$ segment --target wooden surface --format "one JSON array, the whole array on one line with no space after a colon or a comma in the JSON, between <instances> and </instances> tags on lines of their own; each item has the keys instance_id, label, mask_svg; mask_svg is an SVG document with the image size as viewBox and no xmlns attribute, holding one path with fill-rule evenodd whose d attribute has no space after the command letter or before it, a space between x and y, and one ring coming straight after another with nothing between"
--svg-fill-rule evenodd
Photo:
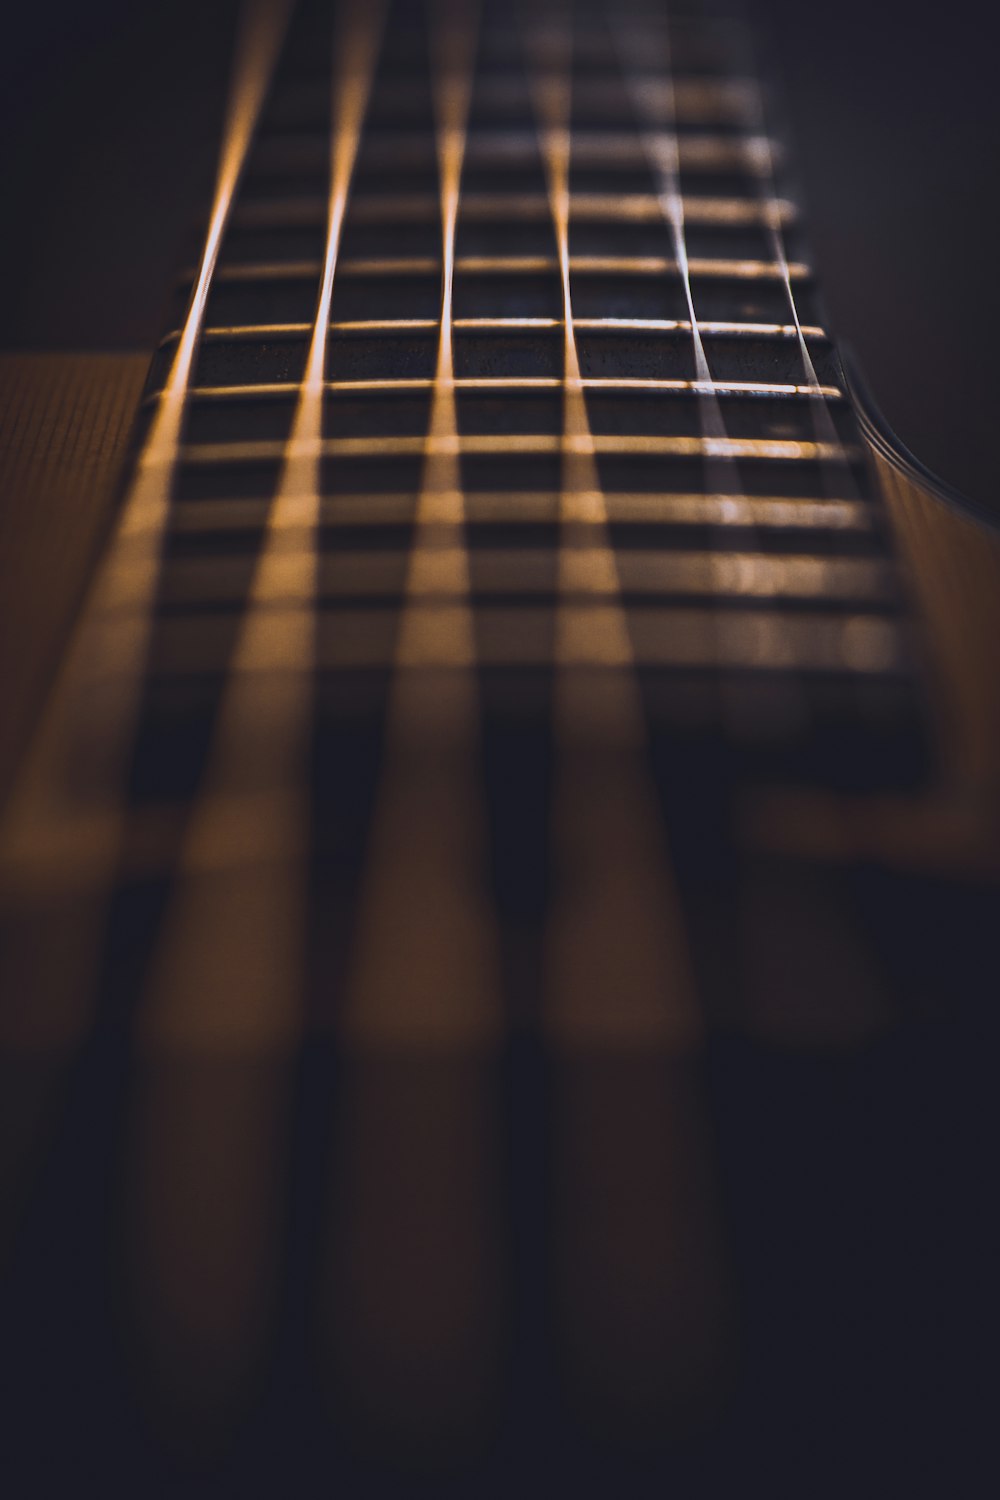
<instances>
[{"instance_id":1,"label":"wooden surface","mask_svg":"<svg viewBox=\"0 0 1000 1500\"><path fill-rule=\"evenodd\" d=\"M752 844L786 854L844 863L858 860L925 875L994 881L1000 870L1000 533L939 492L905 463L887 457L887 442L880 441L871 454L918 622L918 637L926 676L931 734L938 755L938 774L928 787L913 797L844 798L821 792L764 794L749 805L745 830Z\"/></svg>"},{"instance_id":2,"label":"wooden surface","mask_svg":"<svg viewBox=\"0 0 1000 1500\"><path fill-rule=\"evenodd\" d=\"M207 1493L328 1493L305 1480L309 1465L343 1464L349 1480L412 1464L449 1479L458 1463L502 1463L503 1479L547 1469L576 1495L613 1493L647 1454L657 1493L693 1493L692 1475L728 1495L747 1472L786 1466L797 1480L779 1493L825 1494L832 1454L846 1466L835 1492L849 1493L874 1444L882 1493L948 1493L919 1483L939 1441L949 1478L969 1453L968 1411L981 1386L967 1351L996 1278L986 1235L996 1109L992 1055L966 1017L996 1010L992 932L968 882L883 884L874 916L896 913L910 968L882 970L838 861L871 855L940 870L943 845L911 843L936 816L931 798L878 808L832 801L813 847L800 846L750 862L740 892L710 868L707 889L722 891L707 940L738 954L743 980L702 1056L673 1057L663 1046L541 1049L334 1052L327 1037L304 1037L301 1050L135 1049L131 1011L76 1043L0 1054L0 1301L0 1400L35 1493L64 1493L65 1473L99 1473L104 1494L155 1494L164 1473L194 1473ZM109 515L146 360L75 356L0 362L5 425L2 634L22 730L43 695ZM920 602L940 693L952 811L964 796L975 828L998 781L995 671L1000 554L990 535L893 472L882 477ZM452 1496L499 1492L458 1470ZM882 990L898 979L908 1024L899 1026ZM551 1397L548 1370L567 1370L565 1407ZM924 983L929 935L946 960ZM949 1027L918 1024L925 996Z\"/></svg>"},{"instance_id":3,"label":"wooden surface","mask_svg":"<svg viewBox=\"0 0 1000 1500\"><path fill-rule=\"evenodd\" d=\"M0 720L0 800L6 794L45 696L113 506L148 362L145 353L0 354L0 595L0 671L6 708ZM877 454L877 473L922 622L934 721L946 786L931 799L874 804L867 798L854 814L841 798L824 808L795 796L783 816L770 800L758 810L768 826L765 844L803 846L840 858L880 849L889 863L982 867L995 864L1000 813L1000 682L995 666L1000 629L1000 535L934 493L915 474Z\"/></svg>"},{"instance_id":4,"label":"wooden surface","mask_svg":"<svg viewBox=\"0 0 1000 1500\"><path fill-rule=\"evenodd\" d=\"M876 460L880 482L902 554L910 569L917 605L922 618L941 739L949 774L995 798L1000 790L1000 534L936 495L881 455Z\"/></svg>"},{"instance_id":5,"label":"wooden surface","mask_svg":"<svg viewBox=\"0 0 1000 1500\"><path fill-rule=\"evenodd\" d=\"M147 354L16 354L0 354L0 601L0 680L3 684L4 713L0 716L0 798L5 794L56 663L111 510L148 361Z\"/></svg>"}]
</instances>

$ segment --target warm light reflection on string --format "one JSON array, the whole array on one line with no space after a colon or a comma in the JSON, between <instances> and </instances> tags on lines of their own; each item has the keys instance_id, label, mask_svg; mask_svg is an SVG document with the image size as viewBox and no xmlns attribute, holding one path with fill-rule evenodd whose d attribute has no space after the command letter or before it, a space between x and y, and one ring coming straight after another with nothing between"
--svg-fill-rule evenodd
<instances>
[{"instance_id":1,"label":"warm light reflection on string","mask_svg":"<svg viewBox=\"0 0 1000 1500\"><path fill-rule=\"evenodd\" d=\"M681 919L648 765L643 716L634 670L635 660L587 410L574 325L570 247L571 6L568 2L543 23L524 15L526 49L562 286L564 341L562 471L554 687L558 766L552 822L556 861L573 879L553 895L546 939L545 1013L552 1033L569 1046L655 1044L680 1049L693 1045L699 1026Z\"/></svg>"},{"instance_id":2,"label":"warm light reflection on string","mask_svg":"<svg viewBox=\"0 0 1000 1500\"><path fill-rule=\"evenodd\" d=\"M775 217L781 224L796 218L794 206L787 200L772 200L766 207L756 198L696 196L684 200L685 216L697 225L759 225ZM573 217L580 222L622 221L644 223L658 223L662 212L659 195L637 193L625 198L611 194L577 192L573 194ZM305 227L321 221L324 204L319 197L259 198L239 208L234 218L244 228ZM549 204L544 194L497 192L489 194L471 194L463 200L463 215L470 221L501 224L514 220L533 222L546 219ZM420 223L433 219L438 207L431 194L397 195L371 194L359 197L352 213L360 224ZM657 142L669 147L676 157L676 138L657 132Z\"/></svg>"},{"instance_id":3,"label":"warm light reflection on string","mask_svg":"<svg viewBox=\"0 0 1000 1500\"><path fill-rule=\"evenodd\" d=\"M811 412L817 441L829 450L825 457L828 466L823 475L825 493L832 498L838 496L852 497L858 494L857 483L851 471L851 460L857 457L847 451L839 438L824 389L820 384L804 326L801 321L785 241L785 223L776 206L774 149L767 134L763 98L758 85L748 88L745 105L746 116L751 128L758 131L760 167L758 182L765 229L774 263L778 266L793 320L808 388L812 397Z\"/></svg>"},{"instance_id":4,"label":"warm light reflection on string","mask_svg":"<svg viewBox=\"0 0 1000 1500\"><path fill-rule=\"evenodd\" d=\"M36 887L51 896L67 876L79 888L83 871L88 873L91 910L76 912L68 927L59 975L53 975L50 1007L22 1018L32 1035L60 1035L86 1024L82 1009L102 930L101 919L125 825L126 777L151 632L153 604L189 382L221 241L288 21L292 0L248 0L241 18L217 179L206 239L178 347L105 556L96 574L12 802L3 838L0 872L19 897L29 899Z\"/></svg>"},{"instance_id":5,"label":"warm light reflection on string","mask_svg":"<svg viewBox=\"0 0 1000 1500\"><path fill-rule=\"evenodd\" d=\"M439 176L442 243L439 337L428 434L413 441L424 462L407 570L389 708L388 747L365 880L346 1024L354 1040L365 1043L488 1045L497 1037L501 1021L496 923L488 892L483 791L476 770L479 763L474 638L453 366L452 307L456 232L478 24L477 8L443 0L430 8L432 83Z\"/></svg>"},{"instance_id":6,"label":"warm light reflection on string","mask_svg":"<svg viewBox=\"0 0 1000 1500\"><path fill-rule=\"evenodd\" d=\"M284 461L225 688L207 768L182 851L180 876L152 969L144 1021L150 1035L186 1041L261 1043L290 1039L301 1023L309 827L308 741L313 691L316 582L326 356L332 297L342 230L382 28L382 7L347 6L335 39L330 191L324 264L305 372L287 445L279 450ZM242 851L237 867L228 854L233 845Z\"/></svg>"},{"instance_id":7,"label":"warm light reflection on string","mask_svg":"<svg viewBox=\"0 0 1000 1500\"><path fill-rule=\"evenodd\" d=\"M426 456L430 460L446 460L456 479L459 455L578 453L591 459L596 454L652 455L670 457L752 459L786 462L817 461L845 455L843 445L783 439L603 434L571 429L565 434L454 434L440 427L440 405L432 411L432 431L430 437L350 438L321 439L294 435L289 444L267 440L254 443L189 445L182 452L186 462L203 466L269 462L286 455L289 462L315 464L318 457ZM454 524L454 498L460 491L452 488L435 490L439 511L434 522ZM410 592L422 592L420 569L428 564L423 560L414 563ZM584 409L583 384L578 375L574 384L576 416ZM420 646L411 646L407 635L405 650L422 660ZM468 652L455 658L468 661ZM706 388L715 396L715 385ZM421 628L408 623L407 630Z\"/></svg>"},{"instance_id":8,"label":"warm light reflection on string","mask_svg":"<svg viewBox=\"0 0 1000 1500\"><path fill-rule=\"evenodd\" d=\"M658 182L660 208L668 227L686 302L697 385L706 491L715 494L737 492L744 488L736 461L754 458L824 459L832 451L820 445L732 439L728 434L695 303L692 266L687 247L688 205L683 190L677 129L678 113L669 16L665 13L654 22L630 14L624 22L616 13L614 30L627 85L650 166ZM751 137L761 191L755 207L763 223L782 223L789 217L787 203L774 197L773 179L763 186L762 163L772 161L759 135ZM788 721L801 711L800 693L789 676L774 693L770 708ZM729 683L720 683L721 702L731 729L740 734L743 699L733 697ZM651 58L662 59L662 71L654 92L643 74ZM775 262L784 285L790 288L789 267L780 244L781 258ZM720 659L726 659L722 643L729 635L729 625L719 616ZM795 311L795 334L801 347L805 345L804 332ZM810 387L815 384L815 369L809 360Z\"/></svg>"}]
</instances>

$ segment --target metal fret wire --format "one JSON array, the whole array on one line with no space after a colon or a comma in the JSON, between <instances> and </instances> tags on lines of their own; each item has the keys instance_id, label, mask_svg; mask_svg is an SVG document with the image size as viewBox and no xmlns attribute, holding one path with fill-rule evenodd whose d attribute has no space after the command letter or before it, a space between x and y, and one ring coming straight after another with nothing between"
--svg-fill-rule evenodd
<instances>
[{"instance_id":1,"label":"metal fret wire","mask_svg":"<svg viewBox=\"0 0 1000 1500\"><path fill-rule=\"evenodd\" d=\"M751 81L745 96L744 109L748 130L757 132L755 136L759 143L760 164L756 179L764 214L764 224L775 262L780 268L789 307L796 331L808 385L812 396L811 409L817 441L826 445L832 450L825 460L824 489L829 498L854 498L860 493L851 465L851 457L841 442L828 407L826 394L818 379L805 331L800 318L787 255L783 221L773 206L776 194L773 148L765 133L766 121L763 93L757 81Z\"/></svg>"},{"instance_id":2,"label":"metal fret wire","mask_svg":"<svg viewBox=\"0 0 1000 1500\"><path fill-rule=\"evenodd\" d=\"M698 382L688 380L629 377L583 377L580 382L584 390L665 392L699 394ZM222 402L244 398L279 398L293 394L298 388L293 381L245 385L192 387L188 393L189 401ZM433 377L329 381L325 384L326 393L333 395L421 392L431 390L434 384ZM453 383L456 391L504 391L511 393L561 389L562 381L556 377L474 377L456 378ZM716 380L712 383L718 395L801 397L813 394L808 386L801 385ZM843 395L836 386L820 386L832 401ZM148 406L155 405L158 396L154 392L144 403Z\"/></svg>"},{"instance_id":3,"label":"metal fret wire","mask_svg":"<svg viewBox=\"0 0 1000 1500\"><path fill-rule=\"evenodd\" d=\"M769 216L776 215L780 221L795 217L794 207L786 200L777 200L769 211L754 199L697 197L686 199L686 215L697 224L730 225L765 224ZM605 219L626 219L632 222L656 222L662 213L657 196L631 192L627 198L578 191L573 194L573 216L581 222L600 222ZM233 221L244 228L308 227L320 221L322 200L311 197L256 200L240 208ZM481 222L502 222L514 218L528 222L546 220L547 200L538 194L512 193L499 189L493 194L471 194L463 209L466 219ZM360 194L353 214L357 223L382 224L424 222L434 217L435 201L429 194L410 195Z\"/></svg>"},{"instance_id":4,"label":"metal fret wire","mask_svg":"<svg viewBox=\"0 0 1000 1500\"><path fill-rule=\"evenodd\" d=\"M551 434L497 435L466 434L461 437L439 429L427 438L414 437L317 439L294 435L289 443L269 439L255 442L190 445L181 451L187 464L206 466L266 462L281 458L314 461L319 457L363 457L425 455L429 458L456 460L461 454L561 453L564 440ZM724 433L696 438L683 436L589 436L593 453L644 454L705 458L709 463L741 457L785 461L813 461L845 452L841 445L779 439L730 438ZM712 493L740 492L735 483L712 485ZM715 387L699 383L699 397L715 396ZM435 421L441 422L438 386L435 382ZM583 387L577 374L575 389L582 393Z\"/></svg>"},{"instance_id":5,"label":"metal fret wire","mask_svg":"<svg viewBox=\"0 0 1000 1500\"><path fill-rule=\"evenodd\" d=\"M698 320L700 332L757 337L826 337L819 326L806 325ZM309 333L311 325L304 323L269 323L237 325L216 325L203 331L203 342L299 337ZM548 316L512 317L466 317L451 320L454 330L501 333L522 330L553 330L561 328L562 319ZM693 327L688 319L576 318L576 328L588 331L610 331L690 333ZM331 324L331 332L341 335L390 334L405 332L429 332L438 328L438 323L432 318L397 318L343 321ZM176 338L169 334L160 344L168 347Z\"/></svg>"},{"instance_id":6,"label":"metal fret wire","mask_svg":"<svg viewBox=\"0 0 1000 1500\"><path fill-rule=\"evenodd\" d=\"M676 263L664 256L573 255L570 261L571 271L577 275L611 273L658 277L667 272L677 272ZM435 258L425 256L374 257L345 257L340 266L341 277L425 275L439 275L441 266ZM322 270L319 261L307 259L281 262L242 262L219 268L215 280L220 283L261 280L314 279ZM558 261L549 255L477 256L456 256L456 271L470 275L495 273L528 274L559 270ZM691 257L688 264L693 275L743 279L784 280L782 269L775 263L751 259L715 259ZM806 279L811 273L805 263L789 262L787 270L792 279ZM189 270L178 278L183 285L192 279Z\"/></svg>"},{"instance_id":7,"label":"metal fret wire","mask_svg":"<svg viewBox=\"0 0 1000 1500\"><path fill-rule=\"evenodd\" d=\"M756 139L708 133L682 136L678 142L682 165L705 170L754 169L759 158L760 144ZM536 142L531 131L514 128L485 131L481 128L469 132L466 154L469 170L499 163L529 165L535 161ZM434 154L408 132L386 132L365 144L359 172L383 166L394 176L402 168L431 170ZM574 161L589 166L634 167L643 163L644 157L631 133L610 128L581 137L574 145ZM324 143L321 136L297 132L294 143L282 139L280 132L272 132L262 139L257 159L262 168L267 165L269 173L312 169L317 148ZM466 211L470 202L489 201L480 190L466 197Z\"/></svg>"},{"instance_id":8,"label":"metal fret wire","mask_svg":"<svg viewBox=\"0 0 1000 1500\"><path fill-rule=\"evenodd\" d=\"M837 662L860 671L877 671L893 665L897 654L879 621L854 621L852 638L837 645L838 629L831 620L829 644L819 632L828 628L812 622L796 622L782 648L781 659L820 666ZM719 495L712 497L682 497L669 496L656 499L657 514L684 509L703 518L709 513L708 499L714 499L719 515L741 524L760 524L764 515L772 518L768 524L787 524L779 519L789 514L788 508L797 502L738 495ZM70 879L69 866L79 850L94 849L94 822L78 818L74 824L52 818L49 823L49 833L55 837L39 838L37 818L32 826L30 840L21 840L21 853L37 868L45 862L47 849L60 864L60 874ZM663 257L574 257L569 264L574 275L600 268L626 269L635 274L662 274L670 265ZM551 257L492 258L474 257L456 261L457 268L475 271L497 268L558 268ZM325 390L427 388L427 381L398 382L390 381L326 382ZM775 261L770 267L743 262L743 272L766 270L785 282L791 295L791 284L806 268ZM657 388L659 382L638 380L603 381L588 378L580 383L584 388ZM618 514L645 513L651 497L614 496ZM400 268L437 269L437 262L409 260L371 262L382 274ZM346 517L341 498L332 504L325 501L322 506L323 525L337 524ZM365 519L378 518L391 511L390 496L378 505L373 497L365 497ZM117 667L116 653L111 649L97 663L103 680L115 678ZM558 381L532 380L495 382L498 388L557 386ZM255 267L222 267L214 280L222 281L231 276L259 270ZM646 660L664 659L659 645L650 655L651 642L647 632L640 632ZM493 382L484 379L453 382L456 389L488 388ZM353 275L366 267L355 261L343 261L338 268L340 274ZM847 513L843 504L827 503L817 507L841 518L841 525ZM778 633L766 639L758 633L758 644L765 653L777 645ZM810 513L810 525L823 519L811 514L817 503L801 500L802 514ZM661 382L664 389L683 387L697 391L698 382ZM690 660L691 640L679 645L677 660ZM319 263L292 268L299 274L317 274ZM690 269L699 273L718 267L718 262L708 262L700 269L692 259ZM531 496L521 497L518 507L526 513L531 512ZM862 517L855 502L850 525L861 525ZM487 504L490 497L475 496L477 508ZM184 512L184 501L176 504L178 521ZM717 384L717 389L735 390L738 386ZM748 101L740 95L740 108L745 112ZM272 386L252 389L277 391L281 388ZM275 267L277 273L285 275L288 267ZM231 502L226 502L228 516L232 518ZM73 873L74 881L80 879L78 866ZM504 505L509 507L512 497L504 496ZM158 407L165 400L162 396L157 399ZM199 520L204 521L206 513L203 509ZM191 394L200 396L197 387ZM333 659L341 659L339 650ZM153 671L161 669L154 662Z\"/></svg>"},{"instance_id":9,"label":"metal fret wire","mask_svg":"<svg viewBox=\"0 0 1000 1500\"><path fill-rule=\"evenodd\" d=\"M669 10L658 12L656 25L646 15L613 12L617 24L613 26L629 94L648 161L660 185L659 203L671 233L675 258L681 273L689 317L696 373L698 378L706 489L713 494L739 494L744 488L735 459L757 456L754 445L735 442L728 437L696 310L687 247L685 205L682 189ZM637 71L649 55L663 58L662 109L658 111L648 89L637 81ZM781 681L782 712L787 715L802 712L801 692L789 673ZM726 677L719 684L724 716L738 723L739 701ZM720 553L717 564L723 593L729 565L723 528L716 532ZM801 456L815 460L823 458L818 444L801 448ZM763 444L769 456L780 456L776 445ZM724 656L721 644L728 628L720 621L720 658ZM767 198L761 205L762 218L772 214ZM800 343L804 342L796 314L796 332ZM791 458L792 447L783 450ZM809 363L814 382L816 372Z\"/></svg>"},{"instance_id":10,"label":"metal fret wire","mask_svg":"<svg viewBox=\"0 0 1000 1500\"><path fill-rule=\"evenodd\" d=\"M612 438L597 438L595 446L597 451L638 452L684 455L699 452L695 440L642 438L624 441ZM819 457L821 452L812 445L750 439L737 441L734 450L742 457L781 458L797 459ZM228 460L266 458L270 450L264 447L229 444L224 448L201 447L188 453L190 457L199 460L225 456ZM336 381L328 383L330 391L411 389L428 388L430 381L395 382L387 381ZM654 388L661 384L663 389L686 388L696 393L706 387L704 382L642 382L638 381L604 382L590 380L583 382L587 387ZM396 453L399 457L418 450L426 453L434 437L427 440L412 438L387 439L377 445L380 454ZM374 451L374 444L370 448L364 439L328 440L327 453L343 457L362 456ZM502 452L505 445L504 440L466 436L461 440L462 452ZM532 436L528 438L506 440L507 447L544 451L559 440L551 438ZM720 560L719 587L724 592L729 588L733 572L730 560L724 558ZM504 388L541 388L547 383L543 378L505 382ZM740 500L743 523L758 511L760 507L750 508L742 504L744 497L724 497L727 507ZM454 383L457 389L487 389L488 380L469 380ZM367 326L387 330L405 325L400 321L393 325L386 323L371 324ZM708 388L715 394L720 386L720 382L711 382ZM738 383L728 383L726 389L734 392L740 388ZM481 326L499 326L492 320L481 320ZM790 558L786 569L790 575L796 566ZM754 592L757 586L747 577L747 588ZM794 329L788 326L788 336L795 337ZM586 320L577 320L577 326L585 325ZM807 387L786 389L806 391ZM552 379L548 383L554 387L558 383ZM803 577L801 570L797 570L797 577ZM559 320L550 320L557 327ZM664 499L664 505L669 505L669 499ZM731 634L727 624L726 635ZM430 328L434 325L423 320ZM418 326L411 321L409 327Z\"/></svg>"},{"instance_id":11,"label":"metal fret wire","mask_svg":"<svg viewBox=\"0 0 1000 1500\"><path fill-rule=\"evenodd\" d=\"M784 219L775 206L776 195L774 152L766 133L766 116L763 93L755 74L749 73L750 82L743 99L743 118L747 129L759 143L760 161L755 180L761 201L765 229L774 263L780 268L787 301L796 330L800 353L810 393L810 408L817 445L823 448L820 457L822 489L827 500L860 498L860 491L853 466L860 456L848 450L840 438L830 410L827 393L820 383L800 316L787 254ZM742 42L747 61L753 64L752 44L747 34Z\"/></svg>"}]
</instances>

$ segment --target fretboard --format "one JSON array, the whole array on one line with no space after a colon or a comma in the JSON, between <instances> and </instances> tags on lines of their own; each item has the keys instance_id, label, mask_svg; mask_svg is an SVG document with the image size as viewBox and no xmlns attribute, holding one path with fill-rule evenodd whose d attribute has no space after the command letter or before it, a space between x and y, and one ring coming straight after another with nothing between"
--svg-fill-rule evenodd
<instances>
[{"instance_id":1,"label":"fretboard","mask_svg":"<svg viewBox=\"0 0 1000 1500\"><path fill-rule=\"evenodd\" d=\"M188 381L158 583L153 672L162 677L229 669L233 622L250 623L252 580L266 564L290 471L315 494L309 548L317 666L324 671L400 670L420 663L540 671L608 662L649 678L658 713L716 721L758 745L789 746L827 774L844 769L843 734L860 734L855 774L889 778L909 730L909 649L899 626L899 589L789 190L741 29L731 24L595 6L526 10L396 6L383 24L377 9L345 25L331 74L328 16L296 16L231 203ZM179 288L173 329L157 356L149 407L161 400L191 306L192 273ZM319 371L308 369L325 275L330 284ZM458 609L467 619L459 631L434 629L435 613ZM307 432L296 427L317 378L323 386ZM331 171L342 217L330 239Z\"/></svg>"},{"instance_id":2,"label":"fretboard","mask_svg":"<svg viewBox=\"0 0 1000 1500\"><path fill-rule=\"evenodd\" d=\"M102 982L153 993L142 1013L199 1031L177 996L197 996L219 964L236 964L220 1028L284 1028L301 992L338 997L362 1029L491 1030L503 987L495 946L507 920L530 920L552 958L543 1005L571 1026L606 1026L606 983L620 960L631 967L638 1027L667 1025L658 995L681 992L668 860L658 826L678 796L709 808L736 777L899 785L922 766L919 706L899 578L802 238L799 216L742 28L706 15L671 19L661 6L398 4L304 4L248 6L237 52L215 199L151 370L134 473L48 712L14 821L14 862L72 864L82 887L103 894L153 874L172 895L137 975L112 954ZM304 912L331 910L334 956L303 935ZM593 871L594 889L558 894L558 875L579 865ZM259 997L259 1018L248 1022L235 998L243 982Z\"/></svg>"},{"instance_id":3,"label":"fretboard","mask_svg":"<svg viewBox=\"0 0 1000 1500\"><path fill-rule=\"evenodd\" d=\"M3 1139L4 1192L26 1225L2 1310L10 1425L37 1489L47 1465L100 1475L107 1494L738 1494L748 1476L794 1476L773 1493L825 1494L834 1455L870 1469L866 1440L888 1411L885 1472L896 1475L916 1410L939 1440L941 1369L952 1375L954 1301L944 1298L936 1326L926 1287L954 1285L967 1272L965 1236L937 1259L940 1223L961 1223L949 1173L974 1136L990 1138L935 1095L937 1072L901 1069L887 1038L894 996L867 944L880 895L893 933L934 909L934 939L920 953L949 951L935 906L895 904L878 868L860 874L780 835L808 804L855 822L924 772L919 692L904 587L828 328L748 38L739 26L599 0L247 0L221 147L218 184L177 291L139 415L134 463L0 835L0 1061L14 1102ZM929 1026L907 1037L904 1059L938 1046Z\"/></svg>"}]
</instances>

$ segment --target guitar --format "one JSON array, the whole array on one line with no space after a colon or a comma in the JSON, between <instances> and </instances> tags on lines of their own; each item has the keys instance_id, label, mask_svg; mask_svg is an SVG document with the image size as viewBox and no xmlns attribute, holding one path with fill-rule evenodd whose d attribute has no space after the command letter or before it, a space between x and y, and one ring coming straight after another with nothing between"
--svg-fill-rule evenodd
<instances>
[{"instance_id":1,"label":"guitar","mask_svg":"<svg viewBox=\"0 0 1000 1500\"><path fill-rule=\"evenodd\" d=\"M747 28L703 6L676 17L659 5L247 2L237 33L214 192L152 360L86 356L5 365L12 491L40 497L13 520L19 644L2 755L4 1174L4 1393L12 1468L27 1493L87 1471L109 1492L506 1493L545 1478L578 1489L725 1494L749 1469L778 1494L938 1493L985 1452L980 1400L992 1269L980 1206L995 1119L990 1072L998 863L1000 542L989 514L935 481L895 440L831 339Z\"/></svg>"}]
</instances>

